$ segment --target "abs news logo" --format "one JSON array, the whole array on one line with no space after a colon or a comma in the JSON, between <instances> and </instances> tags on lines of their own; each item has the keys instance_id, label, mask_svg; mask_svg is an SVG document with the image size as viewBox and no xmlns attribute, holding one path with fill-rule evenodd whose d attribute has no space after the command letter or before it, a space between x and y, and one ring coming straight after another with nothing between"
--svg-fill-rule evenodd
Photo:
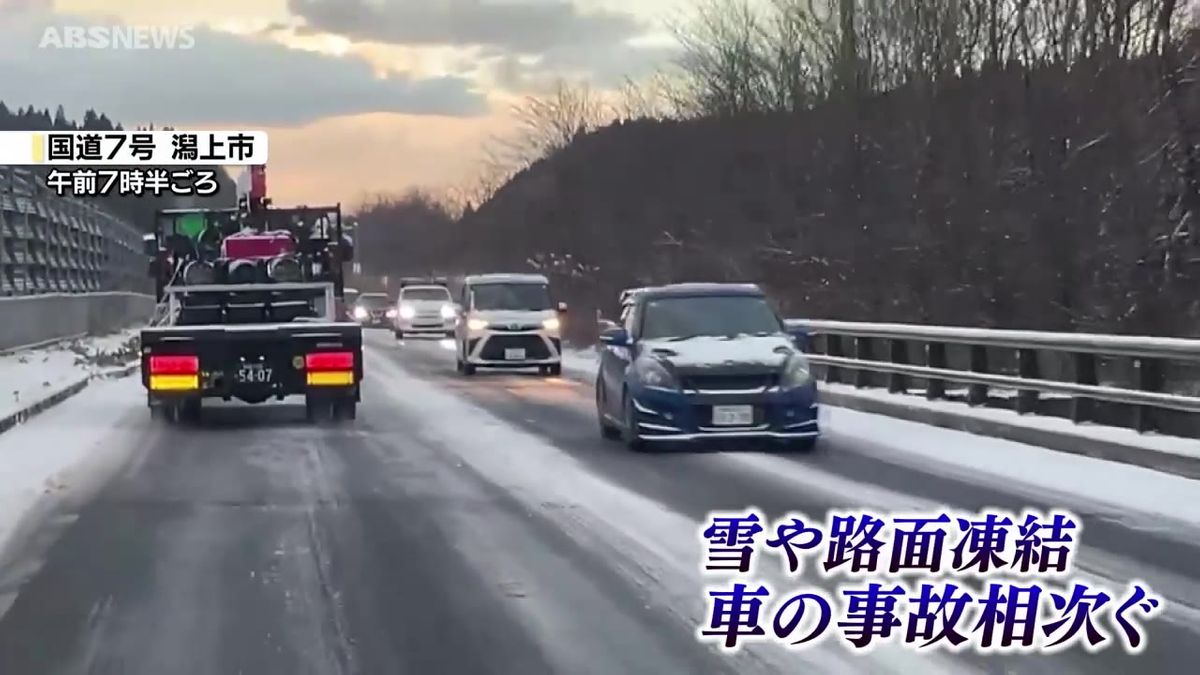
<instances>
[{"instance_id":1,"label":"abs news logo","mask_svg":"<svg viewBox=\"0 0 1200 675\"><path fill-rule=\"evenodd\" d=\"M46 26L38 46L43 49L123 49L144 50L191 49L196 45L192 27L152 26Z\"/></svg>"}]
</instances>

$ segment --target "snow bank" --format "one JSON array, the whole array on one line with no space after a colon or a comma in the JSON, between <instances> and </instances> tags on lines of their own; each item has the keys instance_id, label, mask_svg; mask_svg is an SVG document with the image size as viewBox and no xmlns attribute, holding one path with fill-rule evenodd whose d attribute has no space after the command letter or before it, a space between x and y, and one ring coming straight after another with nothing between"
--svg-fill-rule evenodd
<instances>
[{"instance_id":1,"label":"snow bank","mask_svg":"<svg viewBox=\"0 0 1200 675\"><path fill-rule=\"evenodd\" d=\"M144 415L144 409L129 402L142 400L141 385L135 378L94 383L69 401L47 412L30 423L19 426L0 436L0 559L19 524L44 497L74 495L94 489L105 482L112 469L133 445L125 435L137 426L129 417L133 415Z\"/></svg>"},{"instance_id":2,"label":"snow bank","mask_svg":"<svg viewBox=\"0 0 1200 675\"><path fill-rule=\"evenodd\" d=\"M563 373L575 379L590 381L595 379L599 369L599 352L592 348L586 349L564 349L562 356Z\"/></svg>"},{"instance_id":3,"label":"snow bank","mask_svg":"<svg viewBox=\"0 0 1200 675\"><path fill-rule=\"evenodd\" d=\"M939 410L961 416L1030 427L1097 440L1124 444L1191 458L1200 458L1200 440L1138 432L1133 429L1092 424L1076 424L1067 419L1047 416L1019 415L1013 411L995 408L971 407L961 402L939 400L929 401L914 395L892 394L880 389L857 389L850 385L820 383L819 388L860 397L897 402L910 407Z\"/></svg>"},{"instance_id":4,"label":"snow bank","mask_svg":"<svg viewBox=\"0 0 1200 675\"><path fill-rule=\"evenodd\" d=\"M981 484L994 484L999 480L1005 487L1045 501L1092 505L1126 515L1135 512L1157 519L1164 518L1200 526L1200 481L1149 469L916 423L842 408L830 407L826 432L837 438L854 440L854 449L892 461L913 465L936 474L950 476ZM1056 420L1041 418L1027 418L1030 423L1048 423Z\"/></svg>"},{"instance_id":5,"label":"snow bank","mask_svg":"<svg viewBox=\"0 0 1200 675\"><path fill-rule=\"evenodd\" d=\"M0 418L16 413L61 390L106 369L127 364L137 359L136 346L133 341L137 339L139 329L130 329L111 335L74 340L47 347L0 355Z\"/></svg>"}]
</instances>

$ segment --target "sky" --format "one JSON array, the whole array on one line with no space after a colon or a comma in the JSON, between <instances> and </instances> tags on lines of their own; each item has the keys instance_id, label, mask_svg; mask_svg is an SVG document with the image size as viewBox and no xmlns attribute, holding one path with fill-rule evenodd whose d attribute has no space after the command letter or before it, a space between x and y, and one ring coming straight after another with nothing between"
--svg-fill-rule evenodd
<instances>
[{"instance_id":1,"label":"sky","mask_svg":"<svg viewBox=\"0 0 1200 675\"><path fill-rule=\"evenodd\" d=\"M277 205L339 201L352 206L372 196L419 186L437 190L470 185L478 174L487 140L511 128L510 105L542 91L559 77L600 91L618 86L625 76L641 77L670 61L676 50L664 26L686 8L689 0L0 0L0 100L12 108L30 105L53 110L60 104L76 120L90 107L129 127L151 123L191 129L261 129L270 133L269 190ZM191 49L68 49L42 45L48 26L59 32L71 27L144 26L160 30L189 29Z\"/></svg>"}]
</instances>

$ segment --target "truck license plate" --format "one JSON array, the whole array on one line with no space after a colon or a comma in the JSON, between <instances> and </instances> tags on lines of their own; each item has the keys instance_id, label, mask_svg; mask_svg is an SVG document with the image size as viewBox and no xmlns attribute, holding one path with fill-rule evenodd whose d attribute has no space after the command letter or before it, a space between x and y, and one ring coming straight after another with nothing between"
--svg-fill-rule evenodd
<instances>
[{"instance_id":1,"label":"truck license plate","mask_svg":"<svg viewBox=\"0 0 1200 675\"><path fill-rule=\"evenodd\" d=\"M713 424L717 426L747 426L753 424L753 406L749 405L728 405L726 406L718 405L713 407L712 420Z\"/></svg>"},{"instance_id":2,"label":"truck license plate","mask_svg":"<svg viewBox=\"0 0 1200 675\"><path fill-rule=\"evenodd\" d=\"M505 360L514 361L526 360L526 351L522 348L506 348L504 351L504 356Z\"/></svg>"},{"instance_id":3,"label":"truck license plate","mask_svg":"<svg viewBox=\"0 0 1200 675\"><path fill-rule=\"evenodd\" d=\"M244 364L239 367L237 374L237 382L247 384L266 384L272 382L272 369L262 364Z\"/></svg>"}]
</instances>

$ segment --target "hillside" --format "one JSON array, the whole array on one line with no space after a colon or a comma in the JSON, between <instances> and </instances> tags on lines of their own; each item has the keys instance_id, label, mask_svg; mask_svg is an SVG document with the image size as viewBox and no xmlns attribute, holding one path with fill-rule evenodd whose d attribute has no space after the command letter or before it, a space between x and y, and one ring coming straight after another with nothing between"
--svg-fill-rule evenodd
<instances>
[{"instance_id":1,"label":"hillside","mask_svg":"<svg viewBox=\"0 0 1200 675\"><path fill-rule=\"evenodd\" d=\"M441 253L465 269L530 269L529 257L552 254L587 273L555 275L569 296L586 306L608 306L620 287L683 279L760 280L779 296L791 316L1048 329L1194 334L1200 327L1200 228L1191 216L1200 204L1195 160L1200 106L1192 66L1177 76L1164 76L1158 61L1142 60L1029 71L1021 67L963 77L939 89L914 85L859 101L831 103L802 113L616 124L587 135L516 176L477 210L466 215Z\"/></svg>"}]
</instances>

